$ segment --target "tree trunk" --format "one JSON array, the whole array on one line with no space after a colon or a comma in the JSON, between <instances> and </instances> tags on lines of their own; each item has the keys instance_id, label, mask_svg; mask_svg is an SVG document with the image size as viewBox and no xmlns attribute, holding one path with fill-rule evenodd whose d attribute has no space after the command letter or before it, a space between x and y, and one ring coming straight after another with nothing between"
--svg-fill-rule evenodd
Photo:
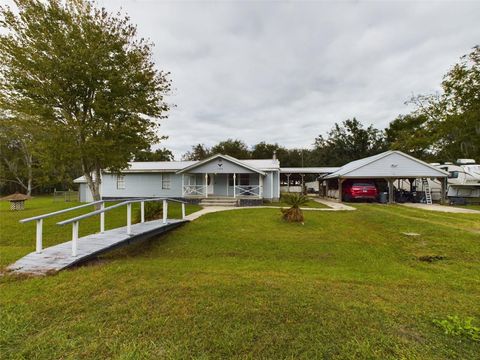
<instances>
[{"instance_id":1,"label":"tree trunk","mask_svg":"<svg viewBox=\"0 0 480 360\"><path fill-rule=\"evenodd\" d=\"M26 160L28 171L27 169L28 174L27 185L27 195L30 196L31 196L32 191L33 179L33 172L32 165L33 163L31 154L26 156L27 162Z\"/></svg>"},{"instance_id":2,"label":"tree trunk","mask_svg":"<svg viewBox=\"0 0 480 360\"><path fill-rule=\"evenodd\" d=\"M101 184L101 171L98 167L94 171L94 175L93 177L91 173L84 171L84 176L86 180L93 197L93 201L96 201L101 200L100 188ZM96 209L100 209L100 205L96 205Z\"/></svg>"},{"instance_id":3,"label":"tree trunk","mask_svg":"<svg viewBox=\"0 0 480 360\"><path fill-rule=\"evenodd\" d=\"M30 175L28 179L27 190L27 194L25 195L31 196L32 190L32 184L33 180L31 176Z\"/></svg>"}]
</instances>

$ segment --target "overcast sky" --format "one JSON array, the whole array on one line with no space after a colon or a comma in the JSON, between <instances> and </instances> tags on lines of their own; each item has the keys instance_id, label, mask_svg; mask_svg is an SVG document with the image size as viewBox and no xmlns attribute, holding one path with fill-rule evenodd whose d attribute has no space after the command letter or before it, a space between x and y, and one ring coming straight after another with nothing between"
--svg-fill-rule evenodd
<instances>
[{"instance_id":1,"label":"overcast sky","mask_svg":"<svg viewBox=\"0 0 480 360\"><path fill-rule=\"evenodd\" d=\"M404 103L412 94L438 92L441 78L458 59L480 41L480 2L382 2L378 1L328 2L287 2L263 1L187 2L151 0L99 0L110 10L124 9L138 26L140 34L155 42L154 56L158 68L171 72L175 91L167 100L178 105L162 124L162 133L170 138L161 145L173 150L177 159L194 144L203 143L209 146L228 138L239 138L252 145L261 141L276 142L289 147L310 147L317 135L326 133L333 124L355 116L363 123L383 128L400 113L407 113L410 109Z\"/></svg>"}]
</instances>

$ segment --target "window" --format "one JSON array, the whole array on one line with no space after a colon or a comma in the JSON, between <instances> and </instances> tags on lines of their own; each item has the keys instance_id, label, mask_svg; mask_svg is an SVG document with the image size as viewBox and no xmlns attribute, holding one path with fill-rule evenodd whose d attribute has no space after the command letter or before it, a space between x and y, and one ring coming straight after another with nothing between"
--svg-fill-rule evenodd
<instances>
[{"instance_id":1,"label":"window","mask_svg":"<svg viewBox=\"0 0 480 360\"><path fill-rule=\"evenodd\" d=\"M119 190L125 189L125 179L123 175L117 175L117 189L121 189Z\"/></svg>"},{"instance_id":2,"label":"window","mask_svg":"<svg viewBox=\"0 0 480 360\"><path fill-rule=\"evenodd\" d=\"M249 174L240 174L240 182L239 180L240 185L250 185L250 178Z\"/></svg>"},{"instance_id":3,"label":"window","mask_svg":"<svg viewBox=\"0 0 480 360\"><path fill-rule=\"evenodd\" d=\"M163 174L162 177L162 189L170 189L170 174Z\"/></svg>"},{"instance_id":4,"label":"window","mask_svg":"<svg viewBox=\"0 0 480 360\"><path fill-rule=\"evenodd\" d=\"M236 174L236 185L244 186L245 185L250 185L250 174ZM229 186L234 186L234 183L233 174L229 174Z\"/></svg>"},{"instance_id":5,"label":"window","mask_svg":"<svg viewBox=\"0 0 480 360\"><path fill-rule=\"evenodd\" d=\"M448 178L458 178L459 176L459 172L457 171L450 171L449 174Z\"/></svg>"}]
</instances>

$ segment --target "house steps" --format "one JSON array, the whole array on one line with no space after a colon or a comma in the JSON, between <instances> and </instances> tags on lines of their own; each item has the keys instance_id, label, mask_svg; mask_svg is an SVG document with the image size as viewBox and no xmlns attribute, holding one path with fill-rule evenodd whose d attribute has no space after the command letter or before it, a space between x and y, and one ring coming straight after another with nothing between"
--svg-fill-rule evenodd
<instances>
[{"instance_id":1,"label":"house steps","mask_svg":"<svg viewBox=\"0 0 480 360\"><path fill-rule=\"evenodd\" d=\"M215 206L230 207L234 207L238 205L237 199L232 198L212 197L208 197L210 198L206 198L202 199L199 205L204 206Z\"/></svg>"}]
</instances>

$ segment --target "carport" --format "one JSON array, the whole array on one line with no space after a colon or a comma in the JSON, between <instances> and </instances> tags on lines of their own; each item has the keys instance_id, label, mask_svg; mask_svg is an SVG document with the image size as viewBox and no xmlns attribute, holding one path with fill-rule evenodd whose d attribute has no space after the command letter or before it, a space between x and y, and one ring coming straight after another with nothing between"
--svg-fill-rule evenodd
<instances>
[{"instance_id":1,"label":"carport","mask_svg":"<svg viewBox=\"0 0 480 360\"><path fill-rule=\"evenodd\" d=\"M448 173L400 151L393 150L348 163L333 173L322 176L319 180L325 187L325 196L336 198L340 203L342 200L342 185L346 179L360 179L385 180L388 185L388 203L394 203L394 183L398 180L409 180L411 184L415 179L420 179L425 180L429 178L434 179L438 179L441 183L441 204L445 203L446 193L446 185ZM428 186L426 191L425 191L427 202L431 204L431 195ZM328 187L334 180L338 188L334 190ZM430 202L428 200L430 195Z\"/></svg>"}]
</instances>

